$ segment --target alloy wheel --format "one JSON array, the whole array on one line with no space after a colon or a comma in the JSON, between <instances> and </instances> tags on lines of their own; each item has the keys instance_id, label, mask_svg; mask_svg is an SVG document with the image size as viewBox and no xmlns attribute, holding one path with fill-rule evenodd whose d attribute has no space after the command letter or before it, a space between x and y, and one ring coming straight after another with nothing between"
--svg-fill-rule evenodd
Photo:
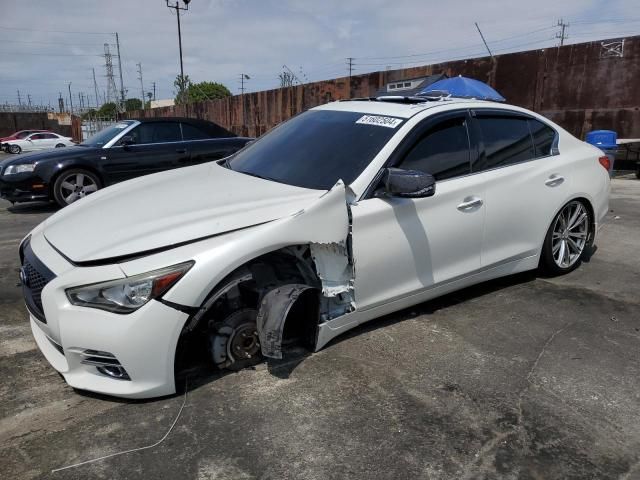
<instances>
[{"instance_id":1,"label":"alloy wheel","mask_svg":"<svg viewBox=\"0 0 640 480\"><path fill-rule=\"evenodd\" d=\"M60 185L60 190L61 196L68 205L83 197L98 190L98 186L95 180L88 175L81 173L73 173L64 178Z\"/></svg>"},{"instance_id":2,"label":"alloy wheel","mask_svg":"<svg viewBox=\"0 0 640 480\"><path fill-rule=\"evenodd\" d=\"M589 214L583 204L577 201L572 201L565 206L556 218L552 235L552 253L555 264L562 269L567 269L574 265L580 258L588 240L590 223Z\"/></svg>"}]
</instances>

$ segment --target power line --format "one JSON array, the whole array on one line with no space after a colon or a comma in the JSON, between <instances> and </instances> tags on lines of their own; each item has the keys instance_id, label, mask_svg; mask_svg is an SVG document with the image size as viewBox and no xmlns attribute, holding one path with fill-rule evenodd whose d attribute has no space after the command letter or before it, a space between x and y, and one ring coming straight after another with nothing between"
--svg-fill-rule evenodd
<instances>
[{"instance_id":1,"label":"power line","mask_svg":"<svg viewBox=\"0 0 640 480\"><path fill-rule=\"evenodd\" d=\"M489 54L489 55L493 60L493 55L483 35L477 22L475 22L475 25L487 50Z\"/></svg>"},{"instance_id":2,"label":"power line","mask_svg":"<svg viewBox=\"0 0 640 480\"><path fill-rule=\"evenodd\" d=\"M97 35L113 35L113 32L91 32L65 31L51 30L33 29L27 28L9 27L0 25L0 29L8 30L25 31L41 32L50 33L76 34Z\"/></svg>"}]
</instances>

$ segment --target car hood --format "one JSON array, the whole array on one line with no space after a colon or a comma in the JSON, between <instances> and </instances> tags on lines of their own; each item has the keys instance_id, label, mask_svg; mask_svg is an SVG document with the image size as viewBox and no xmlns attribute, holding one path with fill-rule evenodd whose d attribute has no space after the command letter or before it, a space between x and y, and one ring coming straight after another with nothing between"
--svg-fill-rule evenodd
<instances>
[{"instance_id":1,"label":"car hood","mask_svg":"<svg viewBox=\"0 0 640 480\"><path fill-rule=\"evenodd\" d=\"M22 154L18 156L6 159L0 161L0 165L5 166L13 164L35 163L45 161L60 161L64 159L78 157L79 155L83 155L94 152L96 149L91 147L69 146L71 147L53 149L41 152L26 154ZM11 143L24 143L21 139Z\"/></svg>"},{"instance_id":2,"label":"car hood","mask_svg":"<svg viewBox=\"0 0 640 480\"><path fill-rule=\"evenodd\" d=\"M159 173L134 179L99 191L61 210L46 221L43 230L44 235L51 245L73 262L79 263L113 259L174 246L199 239L268 222L297 212L322 195L325 191L311 190L260 179L228 169L216 163L211 163Z\"/></svg>"}]
</instances>

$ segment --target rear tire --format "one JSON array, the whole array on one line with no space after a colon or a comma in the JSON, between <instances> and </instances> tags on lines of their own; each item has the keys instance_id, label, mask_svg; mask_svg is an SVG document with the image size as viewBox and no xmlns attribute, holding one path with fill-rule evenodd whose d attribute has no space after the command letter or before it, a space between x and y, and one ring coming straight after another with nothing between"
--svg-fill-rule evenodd
<instances>
[{"instance_id":1,"label":"rear tire","mask_svg":"<svg viewBox=\"0 0 640 480\"><path fill-rule=\"evenodd\" d=\"M589 208L581 201L573 200L562 207L552 222L546 235L542 249L540 265L545 272L553 276L564 275L578 268L585 256L587 250L591 247L593 219Z\"/></svg>"},{"instance_id":2,"label":"rear tire","mask_svg":"<svg viewBox=\"0 0 640 480\"><path fill-rule=\"evenodd\" d=\"M100 179L93 173L82 169L73 169L64 172L58 176L54 184L53 191L54 200L62 207L66 206L100 189L101 185Z\"/></svg>"},{"instance_id":3,"label":"rear tire","mask_svg":"<svg viewBox=\"0 0 640 480\"><path fill-rule=\"evenodd\" d=\"M22 150L20 146L16 145L9 145L9 146L7 149L8 152L13 154L17 154L21 153Z\"/></svg>"}]
</instances>

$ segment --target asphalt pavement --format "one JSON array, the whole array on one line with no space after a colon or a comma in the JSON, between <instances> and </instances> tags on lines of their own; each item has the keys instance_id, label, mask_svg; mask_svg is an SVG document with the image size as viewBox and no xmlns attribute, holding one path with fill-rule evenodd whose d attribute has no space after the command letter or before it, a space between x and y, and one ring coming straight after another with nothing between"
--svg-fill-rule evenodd
<instances>
[{"instance_id":1,"label":"asphalt pavement","mask_svg":"<svg viewBox=\"0 0 640 480\"><path fill-rule=\"evenodd\" d=\"M29 230L57 209L47 204L0 205L0 478L105 479L169 478L200 479L547 479L640 479L640 182L630 176L614 180L610 212L591 260L566 277L550 279L527 273L470 288L380 319L343 336L318 353L231 374L198 372L190 379L186 394L149 401L125 401L76 391L66 385L35 347L17 282L18 242ZM53 470L115 454L108 458L57 471Z\"/></svg>"}]
</instances>

